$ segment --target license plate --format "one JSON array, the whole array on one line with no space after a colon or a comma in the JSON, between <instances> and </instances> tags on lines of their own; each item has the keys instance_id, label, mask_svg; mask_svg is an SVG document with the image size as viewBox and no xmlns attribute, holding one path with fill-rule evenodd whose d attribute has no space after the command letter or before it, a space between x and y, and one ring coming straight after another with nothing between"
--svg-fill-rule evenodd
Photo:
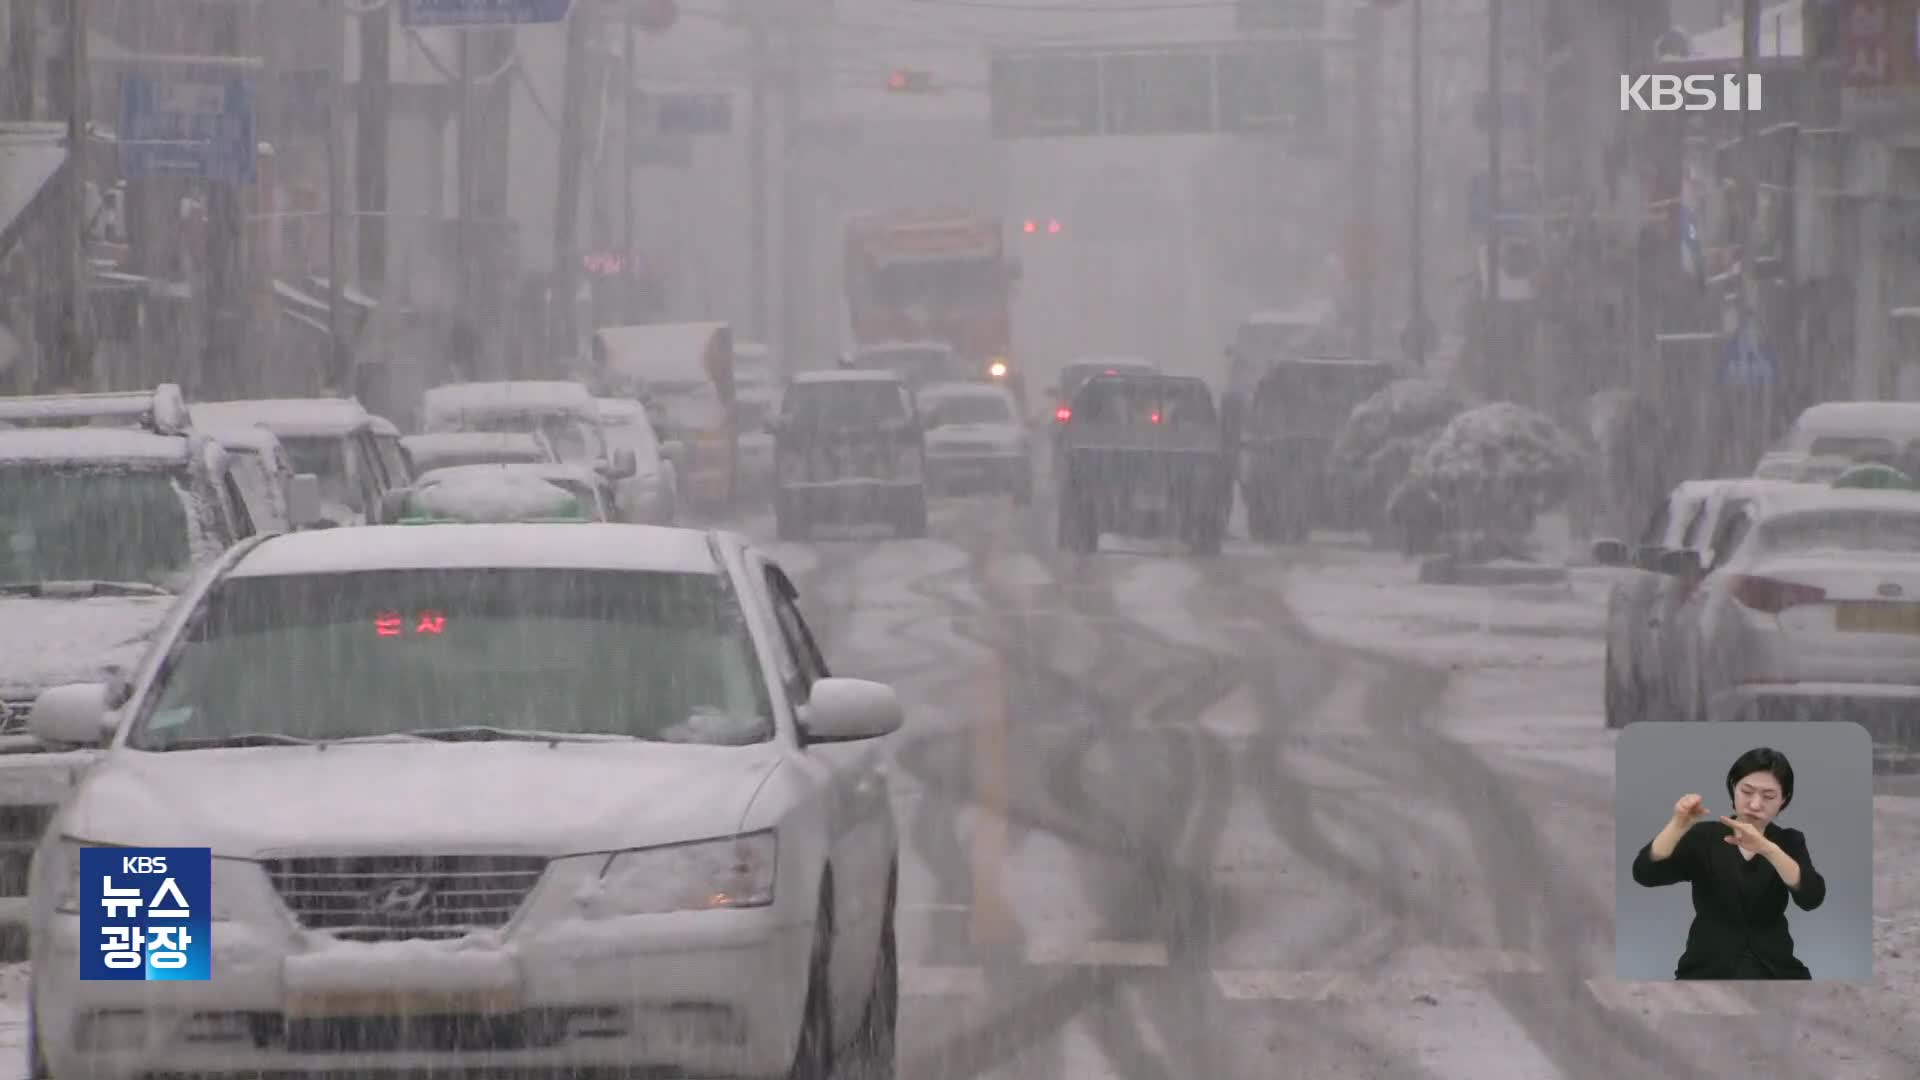
<instances>
[{"instance_id":1,"label":"license plate","mask_svg":"<svg viewBox=\"0 0 1920 1080\"><path fill-rule=\"evenodd\" d=\"M1168 506L1168 499L1165 494L1157 493L1137 493L1133 500L1133 505L1136 510L1146 512L1157 512L1166 510Z\"/></svg>"},{"instance_id":2,"label":"license plate","mask_svg":"<svg viewBox=\"0 0 1920 1080\"><path fill-rule=\"evenodd\" d=\"M506 1014L520 1011L524 1007L519 993L514 990L449 991L404 990L368 990L364 991L301 991L288 993L284 1010L289 1017L307 1019L382 1016L477 1014Z\"/></svg>"},{"instance_id":3,"label":"license plate","mask_svg":"<svg viewBox=\"0 0 1920 1080\"><path fill-rule=\"evenodd\" d=\"M1864 603L1841 603L1836 609L1836 628L1841 631L1920 634L1920 605L1897 603Z\"/></svg>"}]
</instances>

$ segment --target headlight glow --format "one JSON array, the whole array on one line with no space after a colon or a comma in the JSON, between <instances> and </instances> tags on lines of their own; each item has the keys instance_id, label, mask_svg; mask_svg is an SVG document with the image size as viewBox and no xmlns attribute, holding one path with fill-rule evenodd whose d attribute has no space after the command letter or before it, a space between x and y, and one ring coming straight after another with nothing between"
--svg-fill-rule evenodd
<instances>
[{"instance_id":1,"label":"headlight glow","mask_svg":"<svg viewBox=\"0 0 1920 1080\"><path fill-rule=\"evenodd\" d=\"M611 857L601 875L601 895L622 913L640 915L690 911L763 907L773 903L778 844L775 832L771 830L735 837L621 852Z\"/></svg>"},{"instance_id":2,"label":"headlight glow","mask_svg":"<svg viewBox=\"0 0 1920 1080\"><path fill-rule=\"evenodd\" d=\"M991 378L999 379L1005 377L1008 371L1008 366L1005 360L997 358L988 365L988 372Z\"/></svg>"}]
</instances>

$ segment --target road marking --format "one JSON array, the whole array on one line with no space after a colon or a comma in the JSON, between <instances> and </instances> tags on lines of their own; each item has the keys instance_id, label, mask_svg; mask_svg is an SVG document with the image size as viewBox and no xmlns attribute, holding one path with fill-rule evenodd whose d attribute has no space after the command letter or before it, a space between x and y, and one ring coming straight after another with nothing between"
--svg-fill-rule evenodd
<instances>
[{"instance_id":1,"label":"road marking","mask_svg":"<svg viewBox=\"0 0 1920 1080\"><path fill-rule=\"evenodd\" d=\"M1168 952L1165 943L1152 942L1088 941L1067 943L1055 942L1036 943L1027 949L1027 963L1036 966L1161 967L1168 966Z\"/></svg>"},{"instance_id":2,"label":"road marking","mask_svg":"<svg viewBox=\"0 0 1920 1080\"><path fill-rule=\"evenodd\" d=\"M986 992L986 982L983 970L976 967L909 966L900 968L900 990L903 995L915 997L984 997Z\"/></svg>"},{"instance_id":3,"label":"road marking","mask_svg":"<svg viewBox=\"0 0 1920 1080\"><path fill-rule=\"evenodd\" d=\"M973 888L971 939L975 945L1001 944L1013 939L1014 920L1005 898L1002 880L1007 851L1007 812L1010 805L1008 755L1007 679L1002 660L995 656L985 665L981 682L981 712L975 726L972 767L974 798L980 812L975 816L970 841L970 875Z\"/></svg>"},{"instance_id":4,"label":"road marking","mask_svg":"<svg viewBox=\"0 0 1920 1080\"><path fill-rule=\"evenodd\" d=\"M1606 1007L1615 1011L1654 1014L1733 1016L1754 1015L1757 1010L1735 991L1717 983L1708 981L1636 981L1617 979L1590 979L1586 982L1590 993Z\"/></svg>"}]
</instances>

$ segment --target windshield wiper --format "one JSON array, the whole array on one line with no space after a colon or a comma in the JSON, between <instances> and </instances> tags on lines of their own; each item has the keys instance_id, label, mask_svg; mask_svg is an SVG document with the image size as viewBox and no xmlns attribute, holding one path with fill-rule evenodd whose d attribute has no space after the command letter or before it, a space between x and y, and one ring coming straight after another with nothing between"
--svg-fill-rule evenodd
<instances>
[{"instance_id":1,"label":"windshield wiper","mask_svg":"<svg viewBox=\"0 0 1920 1080\"><path fill-rule=\"evenodd\" d=\"M144 582L84 580L71 581L15 582L0 583L0 594L42 597L142 596L171 596L172 592L160 586Z\"/></svg>"},{"instance_id":2,"label":"windshield wiper","mask_svg":"<svg viewBox=\"0 0 1920 1080\"><path fill-rule=\"evenodd\" d=\"M550 731L506 728L483 725L473 725L409 731L404 734L418 738L449 742L525 741L557 743L562 742L632 741L634 736L618 734Z\"/></svg>"},{"instance_id":3,"label":"windshield wiper","mask_svg":"<svg viewBox=\"0 0 1920 1080\"><path fill-rule=\"evenodd\" d=\"M228 736L212 736L182 739L166 742L151 748L160 751L189 750L223 748L236 748L289 745L315 745L317 741L274 732L253 732Z\"/></svg>"}]
</instances>

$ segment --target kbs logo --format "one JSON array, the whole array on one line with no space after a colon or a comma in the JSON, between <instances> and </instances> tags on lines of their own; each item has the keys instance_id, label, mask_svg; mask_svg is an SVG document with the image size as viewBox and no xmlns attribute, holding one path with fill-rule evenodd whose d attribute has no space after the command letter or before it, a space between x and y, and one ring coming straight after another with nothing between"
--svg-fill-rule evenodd
<instances>
[{"instance_id":1,"label":"kbs logo","mask_svg":"<svg viewBox=\"0 0 1920 1080\"><path fill-rule=\"evenodd\" d=\"M126 981L205 981L211 978L211 851L206 848L115 848L81 847L79 877L81 936L80 979Z\"/></svg>"},{"instance_id":2,"label":"kbs logo","mask_svg":"<svg viewBox=\"0 0 1920 1080\"><path fill-rule=\"evenodd\" d=\"M1760 74L1742 75L1646 75L1633 76L1622 74L1620 78L1620 109L1624 111L1760 111L1762 103L1762 83Z\"/></svg>"}]
</instances>

